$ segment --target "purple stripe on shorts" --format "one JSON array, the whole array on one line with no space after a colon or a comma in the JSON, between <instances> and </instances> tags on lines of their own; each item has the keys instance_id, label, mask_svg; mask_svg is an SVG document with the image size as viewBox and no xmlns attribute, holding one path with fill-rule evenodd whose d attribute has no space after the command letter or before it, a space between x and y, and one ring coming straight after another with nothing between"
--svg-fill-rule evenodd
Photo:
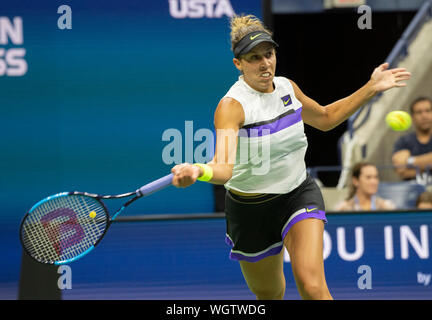
<instances>
[{"instance_id":1,"label":"purple stripe on shorts","mask_svg":"<svg viewBox=\"0 0 432 320\"><path fill-rule=\"evenodd\" d=\"M301 121L302 119L301 114L302 108L299 108L293 113L287 115L273 122L258 126L246 129L240 129L238 135L238 136L243 137L256 137L263 136L275 133L284 129Z\"/></svg>"},{"instance_id":2,"label":"purple stripe on shorts","mask_svg":"<svg viewBox=\"0 0 432 320\"><path fill-rule=\"evenodd\" d=\"M281 243L281 245L270 249L258 255L254 256L248 256L238 252L234 252L231 250L229 257L232 260L242 260L250 262L255 262L269 256L278 254L282 249L283 245ZM233 247L233 243L231 241L228 237L225 237L225 242L232 247Z\"/></svg>"},{"instance_id":3,"label":"purple stripe on shorts","mask_svg":"<svg viewBox=\"0 0 432 320\"><path fill-rule=\"evenodd\" d=\"M291 220L285 228L282 233L282 239L284 239L290 228L296 223L302 220L304 220L310 218L314 218L322 220L326 223L327 223L326 214L325 216L325 211L319 210L314 210L316 211L308 212L304 211L304 212L299 214Z\"/></svg>"},{"instance_id":4,"label":"purple stripe on shorts","mask_svg":"<svg viewBox=\"0 0 432 320\"><path fill-rule=\"evenodd\" d=\"M234 246L233 242L231 240L227 235L225 238L225 240L226 244L232 247Z\"/></svg>"},{"instance_id":5,"label":"purple stripe on shorts","mask_svg":"<svg viewBox=\"0 0 432 320\"><path fill-rule=\"evenodd\" d=\"M275 247L263 253L256 256L247 256L237 252L230 252L230 259L235 260L244 260L250 262L255 262L269 256L278 254L282 249L283 245L282 245Z\"/></svg>"}]
</instances>

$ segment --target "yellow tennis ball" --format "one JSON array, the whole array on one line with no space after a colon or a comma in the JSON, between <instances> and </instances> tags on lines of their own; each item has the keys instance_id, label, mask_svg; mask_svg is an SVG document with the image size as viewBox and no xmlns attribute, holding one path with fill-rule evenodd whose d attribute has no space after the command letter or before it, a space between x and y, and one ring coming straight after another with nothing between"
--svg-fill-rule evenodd
<instances>
[{"instance_id":1,"label":"yellow tennis ball","mask_svg":"<svg viewBox=\"0 0 432 320\"><path fill-rule=\"evenodd\" d=\"M96 217L96 212L95 211L91 211L89 214L89 217L93 219L94 218Z\"/></svg>"},{"instance_id":2,"label":"yellow tennis ball","mask_svg":"<svg viewBox=\"0 0 432 320\"><path fill-rule=\"evenodd\" d=\"M393 111L388 113L385 119L386 122L388 126L392 129L396 131L404 131L410 128L412 120L410 114L404 111Z\"/></svg>"}]
</instances>

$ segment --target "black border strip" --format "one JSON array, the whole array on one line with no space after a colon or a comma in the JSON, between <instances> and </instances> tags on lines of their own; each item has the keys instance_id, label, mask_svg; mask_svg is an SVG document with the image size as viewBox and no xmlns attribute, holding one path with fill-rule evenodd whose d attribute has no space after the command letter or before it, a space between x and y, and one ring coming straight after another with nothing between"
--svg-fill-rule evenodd
<instances>
[{"instance_id":1,"label":"black border strip","mask_svg":"<svg viewBox=\"0 0 432 320\"><path fill-rule=\"evenodd\" d=\"M153 214L131 215L119 216L116 220L112 221L113 223L120 222L144 222L153 221L184 220L217 219L221 219L225 218L225 213L213 213L171 214ZM364 211L346 211L342 212L332 211L326 212L326 215L362 215L369 214L367 215L386 214L395 214L418 213L432 213L432 210L427 210L406 209L402 210Z\"/></svg>"}]
</instances>

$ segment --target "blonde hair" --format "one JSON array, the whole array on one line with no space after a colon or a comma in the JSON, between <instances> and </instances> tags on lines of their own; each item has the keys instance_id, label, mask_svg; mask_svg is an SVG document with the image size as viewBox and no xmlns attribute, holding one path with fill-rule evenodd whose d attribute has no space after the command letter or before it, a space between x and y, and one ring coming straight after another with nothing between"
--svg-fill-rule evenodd
<instances>
[{"instance_id":1,"label":"blonde hair","mask_svg":"<svg viewBox=\"0 0 432 320\"><path fill-rule=\"evenodd\" d=\"M234 50L235 45L246 35L252 32L257 31L262 31L266 32L271 36L273 35L271 31L267 29L259 19L253 15L236 15L231 18L230 23L230 27L231 31L230 35L231 39L231 49Z\"/></svg>"}]
</instances>

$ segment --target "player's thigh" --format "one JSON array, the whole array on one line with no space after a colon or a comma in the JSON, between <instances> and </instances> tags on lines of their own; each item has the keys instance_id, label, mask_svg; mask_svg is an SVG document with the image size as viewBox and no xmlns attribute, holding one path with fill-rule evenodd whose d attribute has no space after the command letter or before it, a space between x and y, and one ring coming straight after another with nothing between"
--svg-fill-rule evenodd
<instances>
[{"instance_id":1,"label":"player's thigh","mask_svg":"<svg viewBox=\"0 0 432 320\"><path fill-rule=\"evenodd\" d=\"M318 219L310 218L298 222L291 227L284 239L284 243L289 253L293 272L293 274L298 284L303 284L307 283L314 285L324 285L325 283L324 265L323 258L323 242L324 222Z\"/></svg>"},{"instance_id":2,"label":"player's thigh","mask_svg":"<svg viewBox=\"0 0 432 320\"><path fill-rule=\"evenodd\" d=\"M257 294L278 293L285 290L285 280L283 270L283 254L284 250L281 250L280 254L269 256L256 262L239 261L243 275L251 291Z\"/></svg>"}]
</instances>

